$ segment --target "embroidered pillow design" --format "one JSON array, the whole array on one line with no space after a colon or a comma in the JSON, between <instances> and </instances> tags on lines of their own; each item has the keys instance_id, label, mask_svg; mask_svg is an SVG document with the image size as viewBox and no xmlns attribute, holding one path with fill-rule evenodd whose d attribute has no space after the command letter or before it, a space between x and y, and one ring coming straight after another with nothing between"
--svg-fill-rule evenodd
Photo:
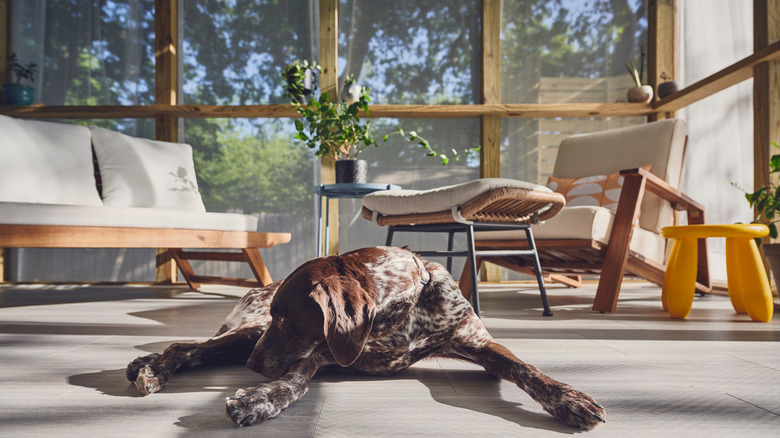
<instances>
[{"instance_id":1,"label":"embroidered pillow design","mask_svg":"<svg viewBox=\"0 0 780 438\"><path fill-rule=\"evenodd\" d=\"M547 187L554 191L562 194L566 198L567 206L601 206L616 212L617 206L625 177L617 174L600 175L577 178L563 178L549 177Z\"/></svg>"}]
</instances>

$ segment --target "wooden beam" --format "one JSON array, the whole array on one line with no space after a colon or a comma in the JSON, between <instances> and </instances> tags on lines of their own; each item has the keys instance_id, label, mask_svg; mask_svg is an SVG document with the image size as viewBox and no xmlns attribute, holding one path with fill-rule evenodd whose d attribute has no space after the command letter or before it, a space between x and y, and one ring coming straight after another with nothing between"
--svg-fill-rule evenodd
<instances>
[{"instance_id":1,"label":"wooden beam","mask_svg":"<svg viewBox=\"0 0 780 438\"><path fill-rule=\"evenodd\" d=\"M648 71L647 82L657 93L658 85L665 81L661 76L664 72L671 78L677 78L678 66L678 50L677 0L651 0L648 5ZM658 119L675 117L674 111L652 114L651 119Z\"/></svg>"},{"instance_id":2,"label":"wooden beam","mask_svg":"<svg viewBox=\"0 0 780 438\"><path fill-rule=\"evenodd\" d=\"M334 102L338 101L338 0L319 0L319 13L320 39L319 46L320 58L319 63L323 69L320 78L320 87L323 93L328 92L330 101ZM324 248L323 255L338 254L339 219L338 214L338 199L329 199L329 213L328 222L336 226L329 226L329 235L327 239L323 238L323 242L327 240L329 244L329 248ZM321 162L321 184L330 184L335 183L335 161L331 158L323 158Z\"/></svg>"},{"instance_id":3,"label":"wooden beam","mask_svg":"<svg viewBox=\"0 0 780 438\"><path fill-rule=\"evenodd\" d=\"M155 100L156 104L175 106L178 102L178 0L155 0ZM156 253L156 283L172 283L176 281L178 269L175 261L166 248L157 248ZM160 114L155 117L156 139L173 142L179 141L178 118L174 115Z\"/></svg>"},{"instance_id":4,"label":"wooden beam","mask_svg":"<svg viewBox=\"0 0 780 438\"><path fill-rule=\"evenodd\" d=\"M500 98L501 86L500 82L501 66L500 47L501 15L501 0L483 0L482 17L482 87L483 103L495 104L500 102Z\"/></svg>"},{"instance_id":5,"label":"wooden beam","mask_svg":"<svg viewBox=\"0 0 780 438\"><path fill-rule=\"evenodd\" d=\"M656 112L676 111L752 77L754 67L763 63L780 60L780 41L775 41L751 55L726 68L691 85L655 103L654 108Z\"/></svg>"},{"instance_id":6,"label":"wooden beam","mask_svg":"<svg viewBox=\"0 0 780 438\"><path fill-rule=\"evenodd\" d=\"M482 92L483 104L499 104L501 99L500 90L501 61L500 56L501 0L483 0L482 21ZM481 146L480 177L485 178L500 177L500 159L501 119L499 114L484 114L481 121Z\"/></svg>"},{"instance_id":7,"label":"wooden beam","mask_svg":"<svg viewBox=\"0 0 780 438\"><path fill-rule=\"evenodd\" d=\"M154 118L162 115L181 118L291 118L300 116L289 104L220 106L214 105L183 105L153 104L147 105L59 106L32 105L28 106L0 106L0 114L21 118L62 119L105 119L120 118L133 119ZM504 118L595 117L615 117L644 116L653 113L653 108L650 104L636 103L562 103L560 104L485 104L463 105L371 105L370 115L360 117L375 118L469 118L494 115Z\"/></svg>"},{"instance_id":8,"label":"wooden beam","mask_svg":"<svg viewBox=\"0 0 780 438\"><path fill-rule=\"evenodd\" d=\"M319 54L320 58L319 63L322 68L322 73L320 77L320 88L323 93L327 92L333 102L337 101L338 89L338 0L320 0L319 7L320 11L320 37Z\"/></svg>"},{"instance_id":9,"label":"wooden beam","mask_svg":"<svg viewBox=\"0 0 780 438\"><path fill-rule=\"evenodd\" d=\"M155 0L155 100L156 104L163 105L176 106L178 102L178 19L178 0ZM156 119L156 139L167 141L178 141L178 120L175 115L167 114L157 114Z\"/></svg>"}]
</instances>

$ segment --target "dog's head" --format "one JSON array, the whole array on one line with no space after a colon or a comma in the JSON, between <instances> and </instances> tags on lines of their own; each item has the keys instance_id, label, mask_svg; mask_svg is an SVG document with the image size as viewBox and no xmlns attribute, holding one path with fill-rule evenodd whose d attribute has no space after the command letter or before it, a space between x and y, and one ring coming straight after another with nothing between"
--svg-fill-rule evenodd
<instances>
[{"instance_id":1,"label":"dog's head","mask_svg":"<svg viewBox=\"0 0 780 438\"><path fill-rule=\"evenodd\" d=\"M315 259L298 268L280 287L271 304L272 323L256 345L247 363L249 368L271 378L278 378L285 374L294 362L308 357L316 351L328 349L340 366L349 366L358 358L370 334L376 312L374 300L358 281L349 276L340 275L331 267L326 259Z\"/></svg>"}]
</instances>

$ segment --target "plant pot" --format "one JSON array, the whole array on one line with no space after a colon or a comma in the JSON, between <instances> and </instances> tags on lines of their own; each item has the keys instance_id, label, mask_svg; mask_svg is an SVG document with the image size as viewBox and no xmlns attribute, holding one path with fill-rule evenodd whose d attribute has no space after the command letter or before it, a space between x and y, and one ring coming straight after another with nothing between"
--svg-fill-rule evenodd
<instances>
[{"instance_id":1,"label":"plant pot","mask_svg":"<svg viewBox=\"0 0 780 438\"><path fill-rule=\"evenodd\" d=\"M351 104L359 100L362 89L360 85L354 83L344 85L341 92L341 98L342 102Z\"/></svg>"},{"instance_id":2,"label":"plant pot","mask_svg":"<svg viewBox=\"0 0 780 438\"><path fill-rule=\"evenodd\" d=\"M337 160L335 163L335 174L336 183L366 183L367 177L368 163L364 160Z\"/></svg>"},{"instance_id":3,"label":"plant pot","mask_svg":"<svg viewBox=\"0 0 780 438\"><path fill-rule=\"evenodd\" d=\"M32 87L25 85L13 83L8 83L3 85L3 93L5 98L5 102L10 105L28 105L32 104L34 97L34 90Z\"/></svg>"},{"instance_id":4,"label":"plant pot","mask_svg":"<svg viewBox=\"0 0 780 438\"><path fill-rule=\"evenodd\" d=\"M306 69L303 74L302 84L303 88L302 93L294 96L297 102L303 104L307 104L310 96L313 92L313 88L314 74L312 69ZM295 84L296 80L295 76L292 74L288 74L287 79L288 85L292 85Z\"/></svg>"},{"instance_id":5,"label":"plant pot","mask_svg":"<svg viewBox=\"0 0 780 438\"><path fill-rule=\"evenodd\" d=\"M652 100L653 96L653 90L651 86L647 85L642 85L644 86L630 88L627 93L627 99L629 102L640 103L648 103Z\"/></svg>"},{"instance_id":6,"label":"plant pot","mask_svg":"<svg viewBox=\"0 0 780 438\"><path fill-rule=\"evenodd\" d=\"M673 81L662 82L658 87L657 92L659 98L664 98L678 91L678 84Z\"/></svg>"},{"instance_id":7,"label":"plant pot","mask_svg":"<svg viewBox=\"0 0 780 438\"><path fill-rule=\"evenodd\" d=\"M780 243L763 243L760 247L764 255L769 262L772 274L776 287L780 282ZM780 286L777 287L780 289Z\"/></svg>"}]
</instances>

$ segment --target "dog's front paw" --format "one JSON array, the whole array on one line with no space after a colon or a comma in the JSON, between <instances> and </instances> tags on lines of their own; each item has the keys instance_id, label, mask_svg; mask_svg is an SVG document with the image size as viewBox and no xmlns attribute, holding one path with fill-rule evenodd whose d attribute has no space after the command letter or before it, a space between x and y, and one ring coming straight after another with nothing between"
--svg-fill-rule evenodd
<instances>
[{"instance_id":1,"label":"dog's front paw","mask_svg":"<svg viewBox=\"0 0 780 438\"><path fill-rule=\"evenodd\" d=\"M283 379L249 388L238 390L234 396L227 399L226 404L226 412L229 418L240 426L250 426L275 417L284 409L302 397L308 391L308 379L296 378L288 379Z\"/></svg>"},{"instance_id":2,"label":"dog's front paw","mask_svg":"<svg viewBox=\"0 0 780 438\"><path fill-rule=\"evenodd\" d=\"M134 382L138 391L145 395L160 391L166 386L170 377L171 373L166 371L158 371L156 372L152 370L151 366L145 366L139 370L136 380Z\"/></svg>"},{"instance_id":3,"label":"dog's front paw","mask_svg":"<svg viewBox=\"0 0 780 438\"><path fill-rule=\"evenodd\" d=\"M262 386L244 389L239 389L234 396L227 399L226 406L226 412L229 418L240 426L250 426L275 417L280 413L283 407L278 406L270 397L270 391Z\"/></svg>"},{"instance_id":4,"label":"dog's front paw","mask_svg":"<svg viewBox=\"0 0 780 438\"><path fill-rule=\"evenodd\" d=\"M606 414L604 408L600 405L591 397L564 384L562 387L558 388L560 392L549 400L542 403L545 410L558 419L569 426L578 427L585 430L592 429L600 423L605 423Z\"/></svg>"},{"instance_id":5,"label":"dog's front paw","mask_svg":"<svg viewBox=\"0 0 780 438\"><path fill-rule=\"evenodd\" d=\"M126 371L126 375L127 379L131 382L135 382L138 377L140 370L145 367L149 364L156 362L162 355L158 353L153 353L146 356L139 357L134 360L127 366Z\"/></svg>"}]
</instances>

